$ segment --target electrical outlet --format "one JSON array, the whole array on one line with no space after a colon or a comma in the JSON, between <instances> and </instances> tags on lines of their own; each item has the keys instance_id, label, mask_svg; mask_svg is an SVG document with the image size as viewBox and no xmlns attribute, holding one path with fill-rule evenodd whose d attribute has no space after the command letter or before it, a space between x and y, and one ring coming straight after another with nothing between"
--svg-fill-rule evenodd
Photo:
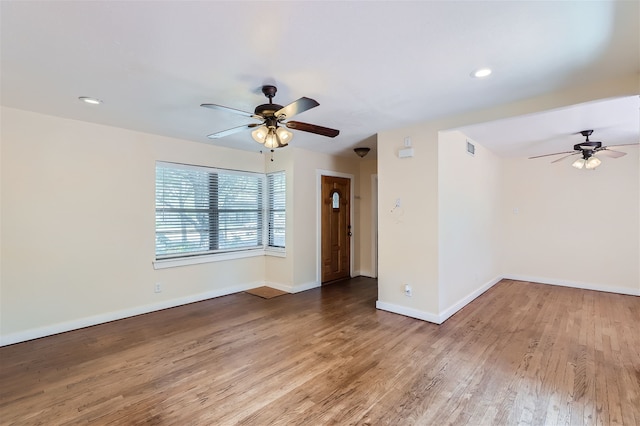
<instances>
[{"instance_id":1,"label":"electrical outlet","mask_svg":"<svg viewBox=\"0 0 640 426\"><path fill-rule=\"evenodd\" d=\"M155 283L154 290L155 293L159 293L162 292L162 287L161 283L157 282L159 283Z\"/></svg>"},{"instance_id":2,"label":"electrical outlet","mask_svg":"<svg viewBox=\"0 0 640 426\"><path fill-rule=\"evenodd\" d=\"M412 296L412 289L410 285L409 284L405 284L404 290L405 292L405 296L410 297Z\"/></svg>"}]
</instances>

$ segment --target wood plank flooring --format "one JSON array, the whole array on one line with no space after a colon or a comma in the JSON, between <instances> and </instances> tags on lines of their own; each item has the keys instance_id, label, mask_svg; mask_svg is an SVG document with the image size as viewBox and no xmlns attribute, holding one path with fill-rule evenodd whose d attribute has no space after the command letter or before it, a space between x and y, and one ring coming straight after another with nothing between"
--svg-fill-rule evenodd
<instances>
[{"instance_id":1,"label":"wood plank flooring","mask_svg":"<svg viewBox=\"0 0 640 426\"><path fill-rule=\"evenodd\" d=\"M640 425L640 297L629 296L503 280L440 326L374 309L378 290L374 279L358 278L304 292L266 299L240 293L1 348L0 349L0 425L118 424L185 425L447 425L591 425Z\"/></svg>"}]
</instances>

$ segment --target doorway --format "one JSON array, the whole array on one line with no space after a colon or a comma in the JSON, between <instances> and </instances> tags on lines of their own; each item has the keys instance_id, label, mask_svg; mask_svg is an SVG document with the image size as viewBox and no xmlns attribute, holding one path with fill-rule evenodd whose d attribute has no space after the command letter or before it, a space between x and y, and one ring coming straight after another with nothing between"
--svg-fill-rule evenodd
<instances>
[{"instance_id":1,"label":"doorway","mask_svg":"<svg viewBox=\"0 0 640 426\"><path fill-rule=\"evenodd\" d=\"M351 270L351 238L352 234L351 221L351 181L349 177L322 175L321 181L321 283L324 284L341 279L350 278Z\"/></svg>"}]
</instances>

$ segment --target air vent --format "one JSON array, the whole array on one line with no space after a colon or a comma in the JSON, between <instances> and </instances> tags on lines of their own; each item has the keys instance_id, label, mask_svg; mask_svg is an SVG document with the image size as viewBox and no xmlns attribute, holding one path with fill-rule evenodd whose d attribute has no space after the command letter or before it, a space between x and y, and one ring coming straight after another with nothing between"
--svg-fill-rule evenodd
<instances>
[{"instance_id":1,"label":"air vent","mask_svg":"<svg viewBox=\"0 0 640 426\"><path fill-rule=\"evenodd\" d=\"M475 145L471 143L471 142L467 140L467 151L470 155L474 156L475 154Z\"/></svg>"}]
</instances>

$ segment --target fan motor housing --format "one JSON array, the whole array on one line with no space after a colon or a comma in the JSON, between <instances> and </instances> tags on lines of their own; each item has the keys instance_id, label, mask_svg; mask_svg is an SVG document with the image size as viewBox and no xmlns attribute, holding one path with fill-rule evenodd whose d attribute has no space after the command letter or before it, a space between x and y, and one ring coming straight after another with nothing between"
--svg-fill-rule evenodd
<instances>
[{"instance_id":1,"label":"fan motor housing","mask_svg":"<svg viewBox=\"0 0 640 426\"><path fill-rule=\"evenodd\" d=\"M283 108L281 105L271 103L269 104L263 104L256 107L254 113L261 116L266 118L267 117L273 116L275 112Z\"/></svg>"},{"instance_id":2,"label":"fan motor housing","mask_svg":"<svg viewBox=\"0 0 640 426\"><path fill-rule=\"evenodd\" d=\"M574 145L574 150L595 150L602 147L602 143L598 141L587 141L589 142L584 142Z\"/></svg>"}]
</instances>

